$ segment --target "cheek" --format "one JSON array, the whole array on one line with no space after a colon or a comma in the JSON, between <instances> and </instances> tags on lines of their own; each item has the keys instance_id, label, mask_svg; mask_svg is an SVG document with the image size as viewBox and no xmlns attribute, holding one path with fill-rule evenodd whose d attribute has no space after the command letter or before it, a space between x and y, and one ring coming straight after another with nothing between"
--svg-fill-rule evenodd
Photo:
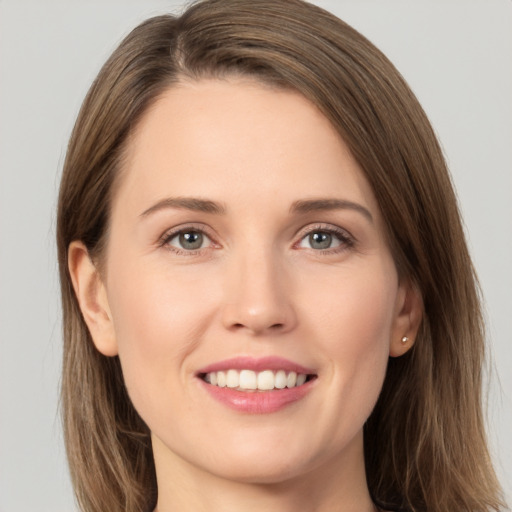
<instances>
[{"instance_id":1,"label":"cheek","mask_svg":"<svg viewBox=\"0 0 512 512\"><path fill-rule=\"evenodd\" d=\"M318 337L329 345L329 351L342 356L348 353L367 353L368 350L384 348L387 354L389 341L395 310L396 295L398 284L394 267L388 265L375 267L351 268L345 269L337 274L333 272L321 279L318 275L307 293L307 304L312 305L309 317L311 328L320 329L323 335Z\"/></svg>"},{"instance_id":2,"label":"cheek","mask_svg":"<svg viewBox=\"0 0 512 512\"><path fill-rule=\"evenodd\" d=\"M397 282L393 268L369 272L349 272L325 282L325 287L317 280L316 292L309 295L309 303L316 306L309 311L309 331L319 342L318 350L328 358L326 376L333 391L328 398L334 408L342 405L349 408L354 418L359 418L353 425L364 422L371 412L380 392L385 375L389 354L389 344L395 309Z\"/></svg>"},{"instance_id":3,"label":"cheek","mask_svg":"<svg viewBox=\"0 0 512 512\"><path fill-rule=\"evenodd\" d=\"M166 389L176 385L176 379L186 378L183 362L199 343L204 332L208 327L212 313L206 290L201 289L203 281L199 276L188 276L186 280L175 273L163 271L161 266L156 267L148 263L137 268L131 268L127 265L120 265L110 274L109 299L114 324L120 359L127 388L134 403L143 402L155 395L155 390ZM200 302L197 298L198 294L203 298Z\"/></svg>"}]
</instances>

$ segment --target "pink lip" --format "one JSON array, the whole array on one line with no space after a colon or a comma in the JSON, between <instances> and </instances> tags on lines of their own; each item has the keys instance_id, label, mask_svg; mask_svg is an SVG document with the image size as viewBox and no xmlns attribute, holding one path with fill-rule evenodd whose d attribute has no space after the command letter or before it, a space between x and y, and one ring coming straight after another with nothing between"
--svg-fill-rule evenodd
<instances>
[{"instance_id":1,"label":"pink lip","mask_svg":"<svg viewBox=\"0 0 512 512\"><path fill-rule=\"evenodd\" d=\"M251 414L261 414L277 412L285 407L302 399L313 389L317 379L313 379L298 387L272 390L268 391L239 391L235 389L210 385L201 378L204 374L232 369L240 370L245 369L256 371L273 370L271 371L284 370L288 372L294 371L299 374L315 374L315 371L283 358L271 356L262 358L240 357L233 358L214 363L203 368L197 373L199 383L211 397L230 408L242 413Z\"/></svg>"},{"instance_id":2,"label":"pink lip","mask_svg":"<svg viewBox=\"0 0 512 512\"><path fill-rule=\"evenodd\" d=\"M277 390L248 392L240 391L230 388L211 385L199 378L199 382L211 397L230 408L242 413L253 414L263 414L276 412L291 404L300 400L306 396L316 383L316 379L307 382L301 386Z\"/></svg>"},{"instance_id":3,"label":"pink lip","mask_svg":"<svg viewBox=\"0 0 512 512\"><path fill-rule=\"evenodd\" d=\"M277 371L282 370L289 372L293 371L299 374L316 374L314 370L303 366L286 359L274 356L270 356L261 358L255 358L244 356L240 356L211 364L201 369L197 373L198 375L203 374L220 371L226 371L230 369L242 370L247 369L252 370L257 372L267 370Z\"/></svg>"}]
</instances>

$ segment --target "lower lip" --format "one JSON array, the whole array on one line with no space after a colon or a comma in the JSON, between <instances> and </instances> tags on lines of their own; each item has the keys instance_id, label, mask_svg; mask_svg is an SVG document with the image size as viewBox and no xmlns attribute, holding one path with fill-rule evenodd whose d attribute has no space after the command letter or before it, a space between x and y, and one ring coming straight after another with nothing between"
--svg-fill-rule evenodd
<instances>
[{"instance_id":1,"label":"lower lip","mask_svg":"<svg viewBox=\"0 0 512 512\"><path fill-rule=\"evenodd\" d=\"M287 406L300 400L306 396L312 388L316 379L311 380L300 386L292 388L276 389L269 391L253 391L245 392L226 387L221 387L212 385L200 379L200 381L208 393L215 399L225 405L237 411L250 414L266 414L279 411Z\"/></svg>"}]
</instances>

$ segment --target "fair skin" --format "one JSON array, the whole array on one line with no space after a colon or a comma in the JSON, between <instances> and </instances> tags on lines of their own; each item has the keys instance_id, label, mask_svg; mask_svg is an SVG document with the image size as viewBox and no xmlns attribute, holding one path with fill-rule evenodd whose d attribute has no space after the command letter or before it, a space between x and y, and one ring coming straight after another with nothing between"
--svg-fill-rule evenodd
<instances>
[{"instance_id":1,"label":"fair skin","mask_svg":"<svg viewBox=\"0 0 512 512\"><path fill-rule=\"evenodd\" d=\"M186 81L170 89L148 110L130 139L120 181L113 200L111 224L101 275L91 261L81 241L72 243L69 252L69 267L79 302L97 349L106 356L119 356L131 401L151 430L157 475L159 512L334 511L361 512L374 510L365 480L362 428L380 393L389 356L400 356L411 347L421 318L421 300L407 279L399 279L385 236L382 219L372 192L356 161L326 118L307 99L292 91L276 90L246 79ZM238 379L240 369L257 378L266 368L275 389L247 390L253 385L241 381L233 388L218 386L229 368ZM278 384L278 371L286 380L293 372L305 375L305 383Z\"/></svg>"}]
</instances>

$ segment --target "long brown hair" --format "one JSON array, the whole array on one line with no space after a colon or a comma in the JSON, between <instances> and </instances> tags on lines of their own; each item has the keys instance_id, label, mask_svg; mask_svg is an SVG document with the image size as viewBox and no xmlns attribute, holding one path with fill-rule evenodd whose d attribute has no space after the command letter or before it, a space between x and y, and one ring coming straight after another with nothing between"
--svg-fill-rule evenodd
<instances>
[{"instance_id":1,"label":"long brown hair","mask_svg":"<svg viewBox=\"0 0 512 512\"><path fill-rule=\"evenodd\" d=\"M148 428L134 409L125 390L119 360L101 355L94 347L74 294L67 265L67 249L72 240L81 240L98 263L108 233L110 204L122 166L122 157L129 135L145 111L166 89L183 79L245 75L276 86L296 90L314 103L332 123L351 150L363 170L377 198L387 229L388 238L399 272L413 281L421 293L424 305L423 321L414 347L402 358L390 359L382 394L365 427L365 451L368 486L375 501L384 508L436 512L499 510L503 503L487 450L481 408L481 389L484 337L477 282L465 241L455 196L440 147L423 110L399 73L383 54L354 29L326 11L298 0L204 0L191 5L180 18L165 14L143 22L128 35L104 65L84 101L68 146L59 196L57 235L63 308L64 350L62 389L63 418L67 452L76 495L83 512L148 512L156 503L156 480Z\"/></svg>"}]
</instances>

